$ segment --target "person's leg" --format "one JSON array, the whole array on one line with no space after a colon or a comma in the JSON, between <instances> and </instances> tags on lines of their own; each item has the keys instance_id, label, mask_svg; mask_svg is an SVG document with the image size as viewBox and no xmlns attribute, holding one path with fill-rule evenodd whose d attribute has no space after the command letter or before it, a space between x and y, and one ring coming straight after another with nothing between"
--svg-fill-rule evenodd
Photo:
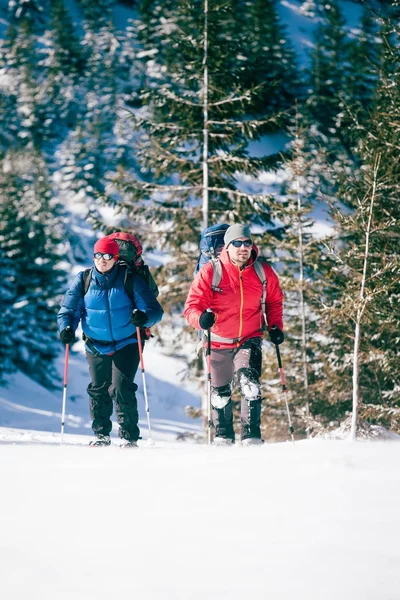
<instances>
[{"instance_id":1,"label":"person's leg","mask_svg":"<svg viewBox=\"0 0 400 600\"><path fill-rule=\"evenodd\" d=\"M226 438L234 441L233 418L231 396L231 384L233 376L233 350L211 350L211 355L210 359L211 367L211 399L212 419L215 429L215 434L217 438Z\"/></svg>"},{"instance_id":2,"label":"person's leg","mask_svg":"<svg viewBox=\"0 0 400 600\"><path fill-rule=\"evenodd\" d=\"M134 379L139 365L139 351L137 343L132 343L115 352L112 358L113 365L112 370L112 381L109 391L111 397L115 404L115 410L117 421L119 425L119 436L128 441L137 441L141 435L138 426L138 416L137 401L135 393L137 389Z\"/></svg>"},{"instance_id":3,"label":"person's leg","mask_svg":"<svg viewBox=\"0 0 400 600\"><path fill-rule=\"evenodd\" d=\"M260 382L262 361L261 342L261 338L253 338L244 342L236 352L234 360L234 370L241 396L241 440L249 438L261 439L261 433L260 429L261 419L261 389Z\"/></svg>"},{"instance_id":4,"label":"person's leg","mask_svg":"<svg viewBox=\"0 0 400 600\"><path fill-rule=\"evenodd\" d=\"M103 355L93 355L86 351L86 356L89 367L91 382L87 389L90 400L90 414L92 421L92 428L95 434L109 436L112 428L111 416L113 409L112 401L108 391L111 384L111 369L112 365L111 356Z\"/></svg>"}]
</instances>

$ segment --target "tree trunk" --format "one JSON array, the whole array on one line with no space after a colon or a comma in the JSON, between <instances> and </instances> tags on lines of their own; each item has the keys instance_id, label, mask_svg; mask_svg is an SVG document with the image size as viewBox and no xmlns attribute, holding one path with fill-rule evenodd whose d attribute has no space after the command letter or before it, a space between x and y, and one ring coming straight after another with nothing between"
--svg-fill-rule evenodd
<instances>
[{"instance_id":1,"label":"tree trunk","mask_svg":"<svg viewBox=\"0 0 400 600\"><path fill-rule=\"evenodd\" d=\"M298 114L296 110L296 151L297 157L296 174L297 200L298 222L299 258L299 285L298 285L300 300L300 309L302 333L301 351L302 357L304 384L304 388L306 399L306 417L309 417L308 387L308 379L307 356L306 347L307 343L306 330L305 305L304 300L304 256L303 237L302 222L301 218L302 214L302 202L300 186L301 166L301 158L299 145L298 122L297 124Z\"/></svg>"},{"instance_id":2,"label":"tree trunk","mask_svg":"<svg viewBox=\"0 0 400 600\"><path fill-rule=\"evenodd\" d=\"M204 44L203 65L204 69L203 74L203 203L202 207L203 221L203 229L208 228L209 196L209 192L208 188L209 184L208 173L208 138L209 134L208 127L209 127L208 120L208 0L204 0Z\"/></svg>"},{"instance_id":3,"label":"tree trunk","mask_svg":"<svg viewBox=\"0 0 400 600\"><path fill-rule=\"evenodd\" d=\"M209 198L208 157L208 137L209 133L208 112L208 0L204 0L204 44L203 65L204 69L203 74L203 203L202 207L203 223L203 229L208 227ZM208 394L204 393L202 397L201 406L203 417L203 421L205 429L205 435L207 435L209 425L208 422ZM205 382L207 385L207 379L206 364L203 358L204 371L206 375Z\"/></svg>"},{"instance_id":4,"label":"tree trunk","mask_svg":"<svg viewBox=\"0 0 400 600\"><path fill-rule=\"evenodd\" d=\"M367 300L365 292L367 273L369 254L369 247L372 223L372 219L377 187L377 178L381 156L380 155L375 159L372 190L369 210L368 221L365 236L365 249L362 278L359 299L359 309L358 307L355 328L355 334L353 360L353 394L352 411L351 434L351 439L356 441L357 435L358 410L360 401L359 396L359 352L361 336L361 323Z\"/></svg>"}]
</instances>

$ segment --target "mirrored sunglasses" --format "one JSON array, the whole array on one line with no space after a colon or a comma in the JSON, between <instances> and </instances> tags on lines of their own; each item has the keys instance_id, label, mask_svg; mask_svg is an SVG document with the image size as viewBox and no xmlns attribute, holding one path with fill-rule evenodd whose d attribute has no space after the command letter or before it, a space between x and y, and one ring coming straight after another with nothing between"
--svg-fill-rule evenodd
<instances>
[{"instance_id":1,"label":"mirrored sunglasses","mask_svg":"<svg viewBox=\"0 0 400 600\"><path fill-rule=\"evenodd\" d=\"M104 258L105 260L109 260L113 259L115 255L113 254L107 253L97 252L93 255L95 259L99 259Z\"/></svg>"},{"instance_id":2,"label":"mirrored sunglasses","mask_svg":"<svg viewBox=\"0 0 400 600\"><path fill-rule=\"evenodd\" d=\"M252 240L248 240L234 240L230 243L236 248L240 248L242 245L248 248L252 246Z\"/></svg>"}]
</instances>

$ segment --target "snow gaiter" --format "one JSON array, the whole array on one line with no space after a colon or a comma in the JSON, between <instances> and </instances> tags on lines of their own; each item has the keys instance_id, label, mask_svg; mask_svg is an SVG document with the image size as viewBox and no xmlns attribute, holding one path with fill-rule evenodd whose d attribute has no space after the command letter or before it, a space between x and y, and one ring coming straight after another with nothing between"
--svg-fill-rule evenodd
<instances>
[{"instance_id":1,"label":"snow gaiter","mask_svg":"<svg viewBox=\"0 0 400 600\"><path fill-rule=\"evenodd\" d=\"M241 400L241 439L254 438L261 439L260 423L261 425L261 398L259 378L257 372L250 368L243 368L238 371L238 381L242 399Z\"/></svg>"},{"instance_id":2,"label":"snow gaiter","mask_svg":"<svg viewBox=\"0 0 400 600\"><path fill-rule=\"evenodd\" d=\"M212 418L215 429L215 436L220 437L231 439L234 441L235 437L233 426L233 417L231 397L231 387L229 383L228 385L212 388L211 394Z\"/></svg>"}]
</instances>

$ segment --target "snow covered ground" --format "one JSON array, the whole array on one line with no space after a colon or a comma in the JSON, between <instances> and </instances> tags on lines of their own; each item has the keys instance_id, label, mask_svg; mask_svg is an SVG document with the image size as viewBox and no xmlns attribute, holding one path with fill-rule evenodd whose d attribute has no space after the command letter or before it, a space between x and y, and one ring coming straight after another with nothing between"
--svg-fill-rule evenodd
<instances>
[{"instance_id":1,"label":"snow covered ground","mask_svg":"<svg viewBox=\"0 0 400 600\"><path fill-rule=\"evenodd\" d=\"M152 449L143 440L140 449L92 448L82 445L82 436L68 435L62 448L53 434L26 432L20 443L9 443L3 431L0 451L1 510L0 515L0 547L1 597L7 600L34 598L42 600L69 599L79 600L121 598L148 600L226 599L398 600L400 596L400 521L399 510L400 484L400 444L393 442L347 442L311 441L265 445L261 448L215 448L189 443L158 442Z\"/></svg>"},{"instance_id":2,"label":"snow covered ground","mask_svg":"<svg viewBox=\"0 0 400 600\"><path fill-rule=\"evenodd\" d=\"M148 447L141 375L137 375L140 421L143 437L139 449L119 449L116 427L111 448L88 448L91 433L87 394L88 372L80 343L76 345L70 361L64 446L60 446L63 356L59 359L60 389L51 393L21 374L11 377L6 388L0 388L0 593L3 600L100 600L104 599L163 600L265 600L400 600L400 444L396 442L359 442L318 440L266 445L261 448L210 448L204 445L177 441L179 434L200 434L200 423L185 416L185 405L200 406L199 389L181 376L185 363L150 342L145 351L147 386L155 447ZM304 4L296 0L280 0L277 7L303 65L307 63L315 19L300 12ZM254 154L270 153L286 142L276 135L251 146ZM349 30L357 26L360 13L360 3L342 2ZM8 0L0 0L0 32L5 28L4 10ZM124 27L128 13L118 11L118 27ZM326 214L315 213L316 227L326 222ZM68 3L74 11L78 5L72 0Z\"/></svg>"},{"instance_id":3,"label":"snow covered ground","mask_svg":"<svg viewBox=\"0 0 400 600\"><path fill-rule=\"evenodd\" d=\"M199 390L180 375L185 362L150 342L146 348L145 355L154 446L148 445L140 372L137 377L139 406L143 438L138 449L120 449L115 430L110 448L91 448L87 445L91 435L86 386L88 382L87 367L78 342L71 357L64 445L60 446L61 390L51 393L20 374L10 379L9 386L0 390L0 595L6 600L24 600L29 596L40 600L134 598L143 600L218 599L384 600L400 600L400 514L398 508L400 493L400 444L396 442L358 442L318 440L278 444L266 444L261 448L210 448L205 445L176 440L180 433L200 434L200 424L184 415L185 404L199 405Z\"/></svg>"}]
</instances>

